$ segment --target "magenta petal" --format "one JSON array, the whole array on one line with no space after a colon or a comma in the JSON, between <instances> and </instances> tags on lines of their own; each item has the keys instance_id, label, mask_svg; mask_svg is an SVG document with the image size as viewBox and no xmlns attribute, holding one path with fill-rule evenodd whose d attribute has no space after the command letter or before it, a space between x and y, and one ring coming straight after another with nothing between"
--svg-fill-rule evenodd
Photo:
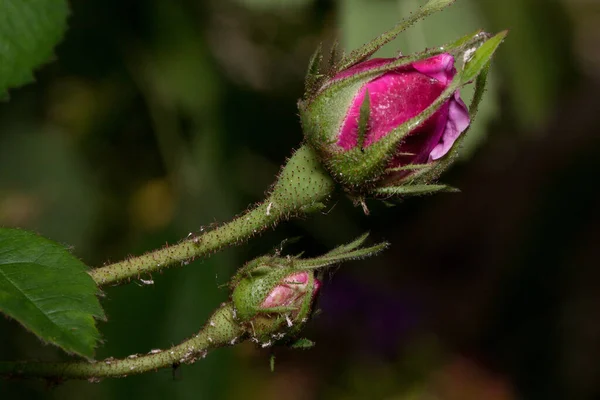
<instances>
[{"instance_id":1,"label":"magenta petal","mask_svg":"<svg viewBox=\"0 0 600 400\"><path fill-rule=\"evenodd\" d=\"M413 63L412 67L418 71L437 80L444 85L448 85L456 73L454 66L454 57L449 54L445 53L430 58Z\"/></svg>"},{"instance_id":2,"label":"magenta petal","mask_svg":"<svg viewBox=\"0 0 600 400\"><path fill-rule=\"evenodd\" d=\"M438 145L434 147L429 156L430 160L436 160L447 154L456 140L468 127L470 123L470 118L468 110L466 106L460 97L458 91L456 91L454 97L449 102L449 106L448 119L440 141Z\"/></svg>"},{"instance_id":3,"label":"magenta petal","mask_svg":"<svg viewBox=\"0 0 600 400\"><path fill-rule=\"evenodd\" d=\"M431 104L444 91L444 86L437 81L433 81L427 76L415 71L394 72L384 74L365 85L355 97L343 123L337 145L346 150L351 149L357 145L357 133L360 110L367 88L369 92L371 109L369 128L365 142L366 147L376 142L386 135L395 128L411 118L415 117Z\"/></svg>"},{"instance_id":4,"label":"magenta petal","mask_svg":"<svg viewBox=\"0 0 600 400\"><path fill-rule=\"evenodd\" d=\"M307 283L309 278L307 272L302 271L291 275L289 276L285 279L285 283L290 284L305 284Z\"/></svg>"}]
</instances>

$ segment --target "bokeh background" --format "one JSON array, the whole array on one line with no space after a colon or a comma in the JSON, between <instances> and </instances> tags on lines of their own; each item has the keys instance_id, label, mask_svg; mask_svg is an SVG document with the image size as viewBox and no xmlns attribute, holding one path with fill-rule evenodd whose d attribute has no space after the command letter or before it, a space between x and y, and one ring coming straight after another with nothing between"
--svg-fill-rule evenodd
<instances>
[{"instance_id":1,"label":"bokeh background","mask_svg":"<svg viewBox=\"0 0 600 400\"><path fill-rule=\"evenodd\" d=\"M597 186L600 169L600 3L596 0L458 0L456 5L407 31L380 54L391 56L442 44L481 27L492 32L510 28L509 38L497 53L489 91L459 163L442 179L463 192L407 200L394 207L371 201L369 218L342 197L328 213L284 224L241 247L229 249L208 259L153 275L154 286L138 282L106 289L102 299L109 321L98 323L104 338L96 357L121 357L178 343L198 330L211 311L229 295L223 285L243 262L270 250L286 237L303 237L290 250L318 254L371 229L373 240L390 240L392 248L377 258L346 264L329 274L318 303L323 312L311 322L305 334L318 344L312 351L276 350L276 372L269 372L269 351L246 344L219 350L193 366L98 383L70 382L49 389L43 382L0 381L1 399L399 399L482 400L600 398L600 193ZM91 267L177 241L217 221L226 221L263 197L283 161L302 139L296 108L308 59L320 40L329 45L338 36L347 50L360 45L424 3L420 0L72 0L70 27L54 61L37 72L37 83L11 92L11 101L0 105L0 225L29 228L67 245ZM44 345L14 322L4 318L0 320L0 359L64 359L60 351Z\"/></svg>"}]
</instances>

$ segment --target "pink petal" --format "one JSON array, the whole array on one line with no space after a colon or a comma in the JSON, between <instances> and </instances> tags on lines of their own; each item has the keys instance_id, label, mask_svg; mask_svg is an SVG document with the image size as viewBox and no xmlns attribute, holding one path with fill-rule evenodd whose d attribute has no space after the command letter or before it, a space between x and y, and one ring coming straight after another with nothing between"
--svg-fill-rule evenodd
<instances>
[{"instance_id":1,"label":"pink petal","mask_svg":"<svg viewBox=\"0 0 600 400\"><path fill-rule=\"evenodd\" d=\"M445 53L424 60L418 61L412 64L413 68L422 73L437 80L444 85L448 85L456 73L456 69L454 67L454 57L449 54Z\"/></svg>"},{"instance_id":2,"label":"pink petal","mask_svg":"<svg viewBox=\"0 0 600 400\"><path fill-rule=\"evenodd\" d=\"M272 290L262 304L261 307L264 308L280 307L286 305L294 297L295 291L291 288L285 285L279 285Z\"/></svg>"},{"instance_id":3,"label":"pink petal","mask_svg":"<svg viewBox=\"0 0 600 400\"><path fill-rule=\"evenodd\" d=\"M410 134L402 143L398 150L400 154L395 155L388 166L392 168L402 166L409 164L423 164L430 161L430 153L440 142L446 128L449 114L449 103L445 103L437 112L424 123Z\"/></svg>"},{"instance_id":4,"label":"pink petal","mask_svg":"<svg viewBox=\"0 0 600 400\"><path fill-rule=\"evenodd\" d=\"M291 275L286 278L285 277L285 282L289 284L298 285L306 284L308 281L308 273L303 271L303 272L296 273Z\"/></svg>"},{"instance_id":5,"label":"pink petal","mask_svg":"<svg viewBox=\"0 0 600 400\"><path fill-rule=\"evenodd\" d=\"M314 281L314 285L312 295L313 299L317 294L322 285L321 281L315 278Z\"/></svg>"},{"instance_id":6,"label":"pink petal","mask_svg":"<svg viewBox=\"0 0 600 400\"><path fill-rule=\"evenodd\" d=\"M447 154L456 140L468 127L470 123L470 118L468 110L465 104L459 96L458 90L449 102L449 106L448 119L443 133L440 142L434 147L429 156L430 160L436 160Z\"/></svg>"},{"instance_id":7,"label":"pink petal","mask_svg":"<svg viewBox=\"0 0 600 400\"><path fill-rule=\"evenodd\" d=\"M393 129L409 119L415 117L431 104L441 93L446 88L439 81L433 80L428 76L415 71L396 71L386 73L370 82L361 89L355 98L344 120L338 141L338 145L347 151L357 145L357 139L358 121L360 113L360 108L364 99L366 88L369 92L371 108L368 133L365 142L366 147L377 141L386 135Z\"/></svg>"}]
</instances>

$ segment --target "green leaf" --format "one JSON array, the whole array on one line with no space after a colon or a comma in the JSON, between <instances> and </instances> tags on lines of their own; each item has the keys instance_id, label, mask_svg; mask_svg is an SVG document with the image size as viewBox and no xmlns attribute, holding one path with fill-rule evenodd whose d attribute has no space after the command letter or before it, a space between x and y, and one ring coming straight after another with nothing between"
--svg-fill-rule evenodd
<instances>
[{"instance_id":1,"label":"green leaf","mask_svg":"<svg viewBox=\"0 0 600 400\"><path fill-rule=\"evenodd\" d=\"M496 50L503 41L507 35L509 31L503 31L492 37L480 46L466 63L462 73L461 79L463 83L469 82L476 78L483 69L487 66Z\"/></svg>"},{"instance_id":2,"label":"green leaf","mask_svg":"<svg viewBox=\"0 0 600 400\"><path fill-rule=\"evenodd\" d=\"M456 0L430 0L423 6L413 13L407 18L399 23L392 29L379 36L368 43L353 51L341 61L338 67L338 71L346 69L358 63L367 59L383 46L391 41L395 38L402 32L420 20L451 5Z\"/></svg>"},{"instance_id":3,"label":"green leaf","mask_svg":"<svg viewBox=\"0 0 600 400\"><path fill-rule=\"evenodd\" d=\"M52 56L54 47L59 43L66 29L66 22L69 11L67 2L63 0L0 0L0 98L7 97L7 90L33 81L33 70L49 60Z\"/></svg>"},{"instance_id":4,"label":"green leaf","mask_svg":"<svg viewBox=\"0 0 600 400\"><path fill-rule=\"evenodd\" d=\"M86 266L79 260L68 252L63 246L30 232L17 229L0 228L0 310L16 320L43 340L59 346L67 352L81 355L89 359L93 357L95 347L100 335L96 328L94 318L104 318L104 314L96 296L98 289L95 283L86 271Z\"/></svg>"}]
</instances>

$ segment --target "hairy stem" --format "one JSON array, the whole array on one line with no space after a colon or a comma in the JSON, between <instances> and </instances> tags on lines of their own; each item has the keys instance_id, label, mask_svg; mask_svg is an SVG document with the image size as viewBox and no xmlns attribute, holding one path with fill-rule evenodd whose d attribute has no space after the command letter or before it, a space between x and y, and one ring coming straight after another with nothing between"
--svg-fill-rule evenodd
<instances>
[{"instance_id":1,"label":"hairy stem","mask_svg":"<svg viewBox=\"0 0 600 400\"><path fill-rule=\"evenodd\" d=\"M220 226L201 235L185 240L178 244L165 247L140 256L131 258L93 270L89 272L98 285L105 285L119 282L132 277L138 277L142 274L149 273L171 266L184 263L189 260L215 252L228 245L245 240L269 226L276 223L282 216L275 212L267 213L268 204L262 203L255 208L226 224Z\"/></svg>"},{"instance_id":2,"label":"hairy stem","mask_svg":"<svg viewBox=\"0 0 600 400\"><path fill-rule=\"evenodd\" d=\"M161 368L174 367L183 363L190 364L203 357L212 349L238 343L245 338L243 330L234 319L232 303L225 303L210 317L209 321L196 336L173 347L162 351L154 350L144 355L132 355L123 359L109 359L93 362L78 361L74 362L0 362L0 376L12 378L43 378L60 381L68 379L85 379L95 382L102 378L113 377L124 377L134 374L139 374Z\"/></svg>"},{"instance_id":3,"label":"hairy stem","mask_svg":"<svg viewBox=\"0 0 600 400\"><path fill-rule=\"evenodd\" d=\"M229 245L243 242L258 233L284 219L320 210L335 188L331 178L323 168L314 151L305 144L297 150L283 168L270 194L265 201L231 221L205 233L185 240L176 245L168 246L152 252L92 270L89 273L99 286L119 282L175 265L215 252Z\"/></svg>"}]
</instances>

